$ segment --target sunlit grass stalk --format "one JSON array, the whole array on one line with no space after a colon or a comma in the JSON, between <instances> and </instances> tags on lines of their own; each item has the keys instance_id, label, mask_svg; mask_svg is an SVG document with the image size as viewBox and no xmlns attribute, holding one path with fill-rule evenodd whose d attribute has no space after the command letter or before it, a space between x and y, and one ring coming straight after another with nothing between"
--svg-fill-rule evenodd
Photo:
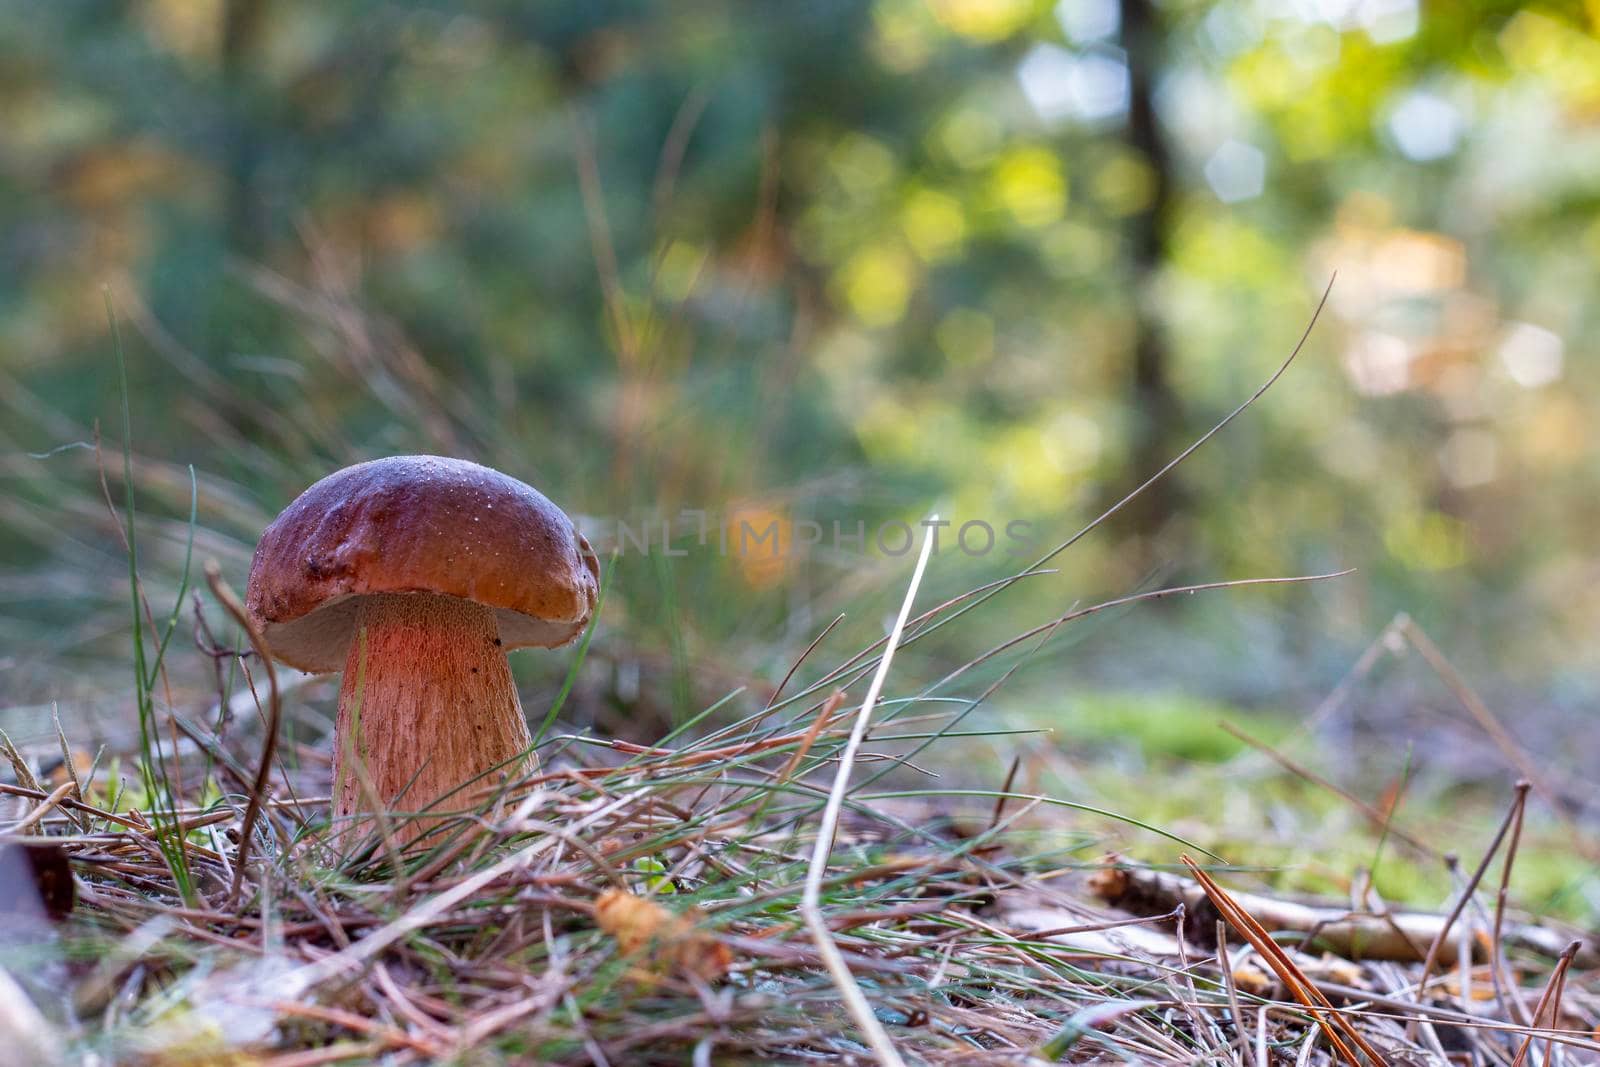
<instances>
[{"instance_id":1,"label":"sunlit grass stalk","mask_svg":"<svg viewBox=\"0 0 1600 1067\"><path fill-rule=\"evenodd\" d=\"M141 754L140 767L156 843L173 874L175 887L186 904L192 904L198 899L177 819L163 828L160 808L176 809L179 801L171 787L166 761L156 730L154 689L165 650L174 630L183 595L181 589L164 636L160 639L155 663L147 663L143 621L137 545L137 517L131 459L132 450L131 411L125 352L117 318L107 293L106 306L116 360L123 427L122 455L136 700L139 718ZM197 500L193 470L191 466L191 512L188 543L192 552ZM187 588L189 558L186 554L182 590Z\"/></svg>"}]
</instances>

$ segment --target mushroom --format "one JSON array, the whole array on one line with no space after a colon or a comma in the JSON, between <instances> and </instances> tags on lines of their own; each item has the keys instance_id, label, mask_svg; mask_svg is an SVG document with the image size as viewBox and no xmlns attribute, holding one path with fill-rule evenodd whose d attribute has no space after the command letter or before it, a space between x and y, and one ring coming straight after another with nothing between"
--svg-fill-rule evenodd
<instances>
[{"instance_id":1,"label":"mushroom","mask_svg":"<svg viewBox=\"0 0 1600 1067\"><path fill-rule=\"evenodd\" d=\"M505 656L510 649L566 645L587 626L598 600L598 559L569 517L531 486L475 463L434 456L400 456L349 466L310 486L267 527L257 545L248 581L246 605L276 659L310 673L344 670L335 735L333 808L336 817L366 814L374 801L385 809L418 812L496 769L514 773L531 751L531 738ZM436 820L410 820L395 836L409 842ZM467 807L468 792L462 791L447 807Z\"/></svg>"}]
</instances>

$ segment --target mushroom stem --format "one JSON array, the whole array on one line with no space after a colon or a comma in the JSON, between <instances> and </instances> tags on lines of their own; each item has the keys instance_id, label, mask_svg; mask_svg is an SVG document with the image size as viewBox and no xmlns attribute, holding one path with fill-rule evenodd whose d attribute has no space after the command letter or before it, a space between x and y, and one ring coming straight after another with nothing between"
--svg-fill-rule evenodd
<instances>
[{"instance_id":1,"label":"mushroom stem","mask_svg":"<svg viewBox=\"0 0 1600 1067\"><path fill-rule=\"evenodd\" d=\"M367 814L374 803L396 814L421 811L460 788L434 809L441 812L467 809L483 790L522 768L516 758L530 749L531 739L502 646L494 613L489 608L455 597L425 593L373 594L359 600L356 638L350 642L339 699L334 765L335 816ZM439 820L408 819L396 825L396 840L407 843Z\"/></svg>"}]
</instances>

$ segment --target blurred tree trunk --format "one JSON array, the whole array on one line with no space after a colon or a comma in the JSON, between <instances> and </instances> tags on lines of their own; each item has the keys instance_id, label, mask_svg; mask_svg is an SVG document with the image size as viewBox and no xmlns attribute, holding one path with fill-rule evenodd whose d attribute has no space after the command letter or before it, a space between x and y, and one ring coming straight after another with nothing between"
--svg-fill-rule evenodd
<instances>
[{"instance_id":1,"label":"blurred tree trunk","mask_svg":"<svg viewBox=\"0 0 1600 1067\"><path fill-rule=\"evenodd\" d=\"M1130 248L1130 288L1135 314L1134 368L1131 385L1132 431L1132 484L1139 484L1156 473L1184 446L1181 404L1170 380L1170 352L1165 332L1153 303L1153 285L1168 256L1172 222L1173 176L1171 154L1156 113L1153 84L1165 58L1165 37L1160 14L1152 0L1120 0L1122 35L1128 62L1130 91L1125 143L1151 170L1151 196L1145 209L1129 218L1127 235ZM1171 474L1130 503L1125 522L1147 544L1183 507L1183 493ZM1161 554L1170 559L1174 546L1168 545Z\"/></svg>"}]
</instances>

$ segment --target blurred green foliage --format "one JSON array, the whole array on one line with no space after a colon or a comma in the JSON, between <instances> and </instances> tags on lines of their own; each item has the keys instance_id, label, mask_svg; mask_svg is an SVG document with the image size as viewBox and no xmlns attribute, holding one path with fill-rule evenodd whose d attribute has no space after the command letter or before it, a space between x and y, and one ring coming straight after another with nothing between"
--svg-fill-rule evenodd
<instances>
[{"instance_id":1,"label":"blurred green foliage","mask_svg":"<svg viewBox=\"0 0 1600 1067\"><path fill-rule=\"evenodd\" d=\"M1342 582L1184 603L1176 646L1169 613L1123 618L1054 642L1040 668L1280 701L1325 688L1396 610L1409 610L1487 676L1539 678L1540 691L1591 692L1582 651L1600 620L1589 585L1595 516L1596 284L1600 279L1600 6L1420 5L1414 0L1142 2L998 0L536 4L249 0L0 2L0 473L0 692L21 703L93 688L91 664L125 639L120 550L86 448L30 457L92 436L118 410L101 288L128 324L137 488L156 521L146 565L155 590L175 589L191 462L201 480L199 552L220 557L238 585L260 526L307 483L341 464L383 453L437 451L478 459L531 481L602 534L609 523L672 520L685 508L779 523L921 519L1031 520L1040 548L1058 543L1139 480L1145 418L1131 369L1140 337L1155 336L1174 407L1158 441L1175 451L1249 394L1294 345L1330 275L1339 278L1302 361L1263 403L1179 471L1170 508L1106 526L965 631L919 650L929 673L1078 602L1155 582L1361 568ZM675 711L752 678L770 684L837 611L867 640L898 594L906 559L823 547L795 560L623 555L604 638L638 658L589 696L627 714L640 669L670 678ZM1149 91L1164 159L1139 150L1123 121L1139 92L1120 33L1134 9L1154 11ZM930 602L1015 570L1018 560L945 551L930 573ZM1138 226L1156 227L1160 262L1135 254Z\"/></svg>"}]
</instances>

